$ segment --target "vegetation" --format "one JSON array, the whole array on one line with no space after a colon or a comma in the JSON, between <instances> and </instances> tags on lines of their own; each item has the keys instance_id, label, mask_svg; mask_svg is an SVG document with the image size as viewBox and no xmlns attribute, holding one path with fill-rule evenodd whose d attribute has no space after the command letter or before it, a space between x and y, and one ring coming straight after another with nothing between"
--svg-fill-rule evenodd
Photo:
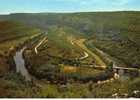
<instances>
[{"instance_id":1,"label":"vegetation","mask_svg":"<svg viewBox=\"0 0 140 100\"><path fill-rule=\"evenodd\" d=\"M0 75L2 75L8 72L10 68L11 69L12 69L10 65L9 67L9 63L13 62L12 61L11 57L11 53L16 49L16 47L20 46L31 37L34 35L39 34L37 33L41 31L40 30L35 28L29 27L26 26L18 22L10 21L1 21L0 24Z\"/></svg>"},{"instance_id":2,"label":"vegetation","mask_svg":"<svg viewBox=\"0 0 140 100\"><path fill-rule=\"evenodd\" d=\"M135 77L131 77L133 72L126 71L122 76L119 71L114 71L113 66L115 61L120 67L139 68L140 66L140 37L139 30L140 24L139 22L140 18L140 12L88 12L86 13L69 13L61 14L57 13L23 14L15 14L0 16L0 81L2 85L0 87L0 97L36 97L59 98L114 98L123 97L121 98L136 97L140 97L140 88L139 84L140 82L139 75L135 75ZM15 53L15 50L24 45L28 46L27 47L23 54L25 62L25 66L31 76L32 80L28 81L19 73L15 73L16 66L13 63L12 69L9 65L13 60L13 55L11 52ZM37 49L38 53L35 52L37 45L45 38L43 37L47 37L45 41L43 41ZM44 34L39 35L42 31ZM137 70L137 74L139 74L139 70ZM32 37L36 37L33 40ZM88 56L84 54L86 52Z\"/></svg>"},{"instance_id":3,"label":"vegetation","mask_svg":"<svg viewBox=\"0 0 140 100\"><path fill-rule=\"evenodd\" d=\"M3 56L4 54L5 53L9 51L9 49L11 49L19 45L20 44L22 44L32 36L35 35L40 32L40 30L35 28L29 27L26 26L18 22L7 21L4 21L0 22L0 52Z\"/></svg>"},{"instance_id":4,"label":"vegetation","mask_svg":"<svg viewBox=\"0 0 140 100\"><path fill-rule=\"evenodd\" d=\"M139 24L140 16L139 18L140 13L138 12L133 12L129 11L131 12L97 12L91 13L93 12L82 13L78 13L58 14L51 13L49 14L45 13L35 14L12 14L9 16L1 16L2 21L3 20L17 20L24 23L29 24L33 26L40 27L40 28L48 30L48 28L53 26L64 27L64 26L69 28L70 29L75 32L76 30L76 35L84 36L88 38L88 39L92 41L91 44L94 45L110 55L124 62L127 66L128 67L137 67L137 69L140 65L139 61L140 59L139 55L140 53L139 46L140 48L139 41L140 43L139 34L139 28L140 22Z\"/></svg>"},{"instance_id":5,"label":"vegetation","mask_svg":"<svg viewBox=\"0 0 140 100\"><path fill-rule=\"evenodd\" d=\"M122 81L118 80L112 81L105 83L99 84L90 82L85 84L79 83L68 83L65 85L57 84L53 84L47 83L43 81L39 83L37 81L36 84L29 82L24 81L24 78L19 74L11 73L6 74L4 78L0 79L1 83L0 90L1 90L0 95L0 97L38 97L57 98L113 98L111 97L115 98L119 97L123 98L130 97L140 97L139 92L135 93L134 91L139 91L138 86L139 88L139 78L129 81Z\"/></svg>"}]
</instances>

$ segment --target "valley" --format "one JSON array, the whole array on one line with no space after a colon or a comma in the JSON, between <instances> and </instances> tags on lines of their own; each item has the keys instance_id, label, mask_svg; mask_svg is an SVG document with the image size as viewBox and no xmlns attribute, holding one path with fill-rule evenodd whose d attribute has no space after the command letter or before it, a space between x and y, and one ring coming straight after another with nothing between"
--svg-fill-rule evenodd
<instances>
[{"instance_id":1,"label":"valley","mask_svg":"<svg viewBox=\"0 0 140 100\"><path fill-rule=\"evenodd\" d=\"M139 63L140 55L139 42L140 32L139 28L140 24L138 20L140 19L140 12L88 12L86 13L66 13L62 14L56 13L45 14L47 13L33 14L13 14L4 16L0 15L0 81L2 84L0 87L0 97L36 97L59 98L111 98L115 98L120 97L124 98L133 97L140 97L140 77L140 61Z\"/></svg>"}]
</instances>

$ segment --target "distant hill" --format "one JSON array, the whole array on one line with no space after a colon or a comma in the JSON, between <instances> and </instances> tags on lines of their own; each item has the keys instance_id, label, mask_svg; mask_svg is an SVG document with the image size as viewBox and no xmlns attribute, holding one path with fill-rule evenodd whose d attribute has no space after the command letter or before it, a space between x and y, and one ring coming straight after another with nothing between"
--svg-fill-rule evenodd
<instances>
[{"instance_id":1,"label":"distant hill","mask_svg":"<svg viewBox=\"0 0 140 100\"><path fill-rule=\"evenodd\" d=\"M21 38L26 36L35 34L35 33L39 32L39 30L29 26L27 26L21 23L12 21L1 21L0 24L0 43L10 40L15 40L13 39Z\"/></svg>"},{"instance_id":2,"label":"distant hill","mask_svg":"<svg viewBox=\"0 0 140 100\"><path fill-rule=\"evenodd\" d=\"M89 41L87 42L91 45L89 46L94 45L101 49L112 56L123 61L124 62L130 67L140 67L140 17L140 12L134 12L131 11L127 12L97 12L77 13L50 13L41 13L33 14L25 13L6 15L0 16L0 20L5 20L18 21L32 26L41 28L47 30L53 26L62 27L66 27L74 30L74 31L76 35L76 30L78 35L84 35Z\"/></svg>"},{"instance_id":3,"label":"distant hill","mask_svg":"<svg viewBox=\"0 0 140 100\"><path fill-rule=\"evenodd\" d=\"M8 54L5 52L9 52L9 49L12 47L18 46L18 45L23 43L24 42L32 36L37 34L41 32L39 29L33 27L28 25L24 25L23 23L15 21L0 21L0 54L5 55L5 53Z\"/></svg>"}]
</instances>

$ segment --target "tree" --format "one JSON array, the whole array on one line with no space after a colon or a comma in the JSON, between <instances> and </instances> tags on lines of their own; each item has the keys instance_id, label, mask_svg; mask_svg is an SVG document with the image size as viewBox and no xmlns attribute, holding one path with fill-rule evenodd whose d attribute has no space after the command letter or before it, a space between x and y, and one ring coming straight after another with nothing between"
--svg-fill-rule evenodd
<instances>
[{"instance_id":1,"label":"tree","mask_svg":"<svg viewBox=\"0 0 140 100\"><path fill-rule=\"evenodd\" d=\"M113 71L113 62L110 62L110 63L107 68L109 71Z\"/></svg>"}]
</instances>

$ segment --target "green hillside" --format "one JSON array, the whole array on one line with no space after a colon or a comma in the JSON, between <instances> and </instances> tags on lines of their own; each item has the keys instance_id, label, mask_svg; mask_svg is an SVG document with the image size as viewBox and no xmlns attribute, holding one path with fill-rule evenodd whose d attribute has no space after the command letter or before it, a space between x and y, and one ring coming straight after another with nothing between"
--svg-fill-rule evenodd
<instances>
[{"instance_id":1,"label":"green hillside","mask_svg":"<svg viewBox=\"0 0 140 100\"><path fill-rule=\"evenodd\" d=\"M81 36L81 35L90 40L89 42L90 46L92 45L96 46L105 52L114 57L122 61L129 67L140 67L140 61L139 63L140 57L140 27L140 12L134 12L128 11L130 12L97 12L77 13L48 13L28 14L24 13L18 14L12 14L8 16L1 16L0 19L3 20L17 20L33 26L39 27L47 30L48 28L53 26L64 27L64 26L75 31L74 35L75 34Z\"/></svg>"},{"instance_id":2,"label":"green hillside","mask_svg":"<svg viewBox=\"0 0 140 100\"><path fill-rule=\"evenodd\" d=\"M122 70L117 72L113 70L112 63L106 63L106 58L113 58L121 67L121 68L125 67L136 68L140 68L140 12L136 12L132 11L127 12L102 12L68 13L38 13L34 14L28 13L24 13L5 15L0 15L0 81L2 84L0 87L0 97L28 97L67 98L94 98L99 98L112 97L110 98L121 97L125 98L128 97L140 97L140 86L139 69L131 70L127 70L123 74ZM24 42L28 40L33 36L43 31L46 34L41 35L28 43L26 43L27 47L23 54L24 54L25 67L28 71L31 76L32 80L30 81L26 81L25 77L22 76L22 73L15 73L15 71L10 70L9 66L7 62L9 51L15 47L21 46ZM98 49L103 53L107 54L109 56L104 56L99 53ZM38 53L35 53L37 49Z\"/></svg>"},{"instance_id":3,"label":"green hillside","mask_svg":"<svg viewBox=\"0 0 140 100\"><path fill-rule=\"evenodd\" d=\"M40 33L40 30L32 27L26 26L18 22L8 21L1 21L0 24L0 53L3 54L6 52L8 52L11 47L14 47L19 45L20 44L21 44L32 36L37 34Z\"/></svg>"},{"instance_id":4,"label":"green hillside","mask_svg":"<svg viewBox=\"0 0 140 100\"><path fill-rule=\"evenodd\" d=\"M29 27L26 26L20 23L11 21L1 21L0 24L0 75L4 75L2 74L6 72L10 69L11 69L8 63L8 59L10 58L8 58L12 50L13 50L17 47L22 45L20 44L22 44L33 36L41 32L40 31L40 30L35 28Z\"/></svg>"}]
</instances>

